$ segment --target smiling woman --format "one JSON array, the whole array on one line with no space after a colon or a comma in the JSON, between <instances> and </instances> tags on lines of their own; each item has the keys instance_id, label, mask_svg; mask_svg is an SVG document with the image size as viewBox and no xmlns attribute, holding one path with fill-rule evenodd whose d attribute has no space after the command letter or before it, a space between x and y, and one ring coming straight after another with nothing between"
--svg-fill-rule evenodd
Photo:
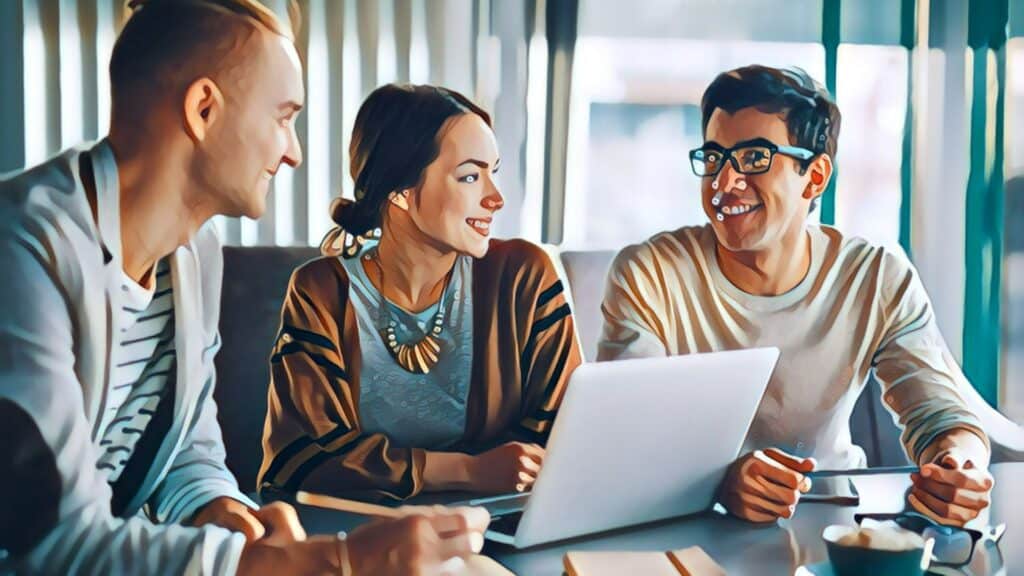
<instances>
[{"instance_id":1,"label":"smiling woman","mask_svg":"<svg viewBox=\"0 0 1024 576\"><path fill-rule=\"evenodd\" d=\"M280 334L271 358L272 376L260 489L309 490L334 494L369 493L403 499L425 490L524 491L532 484L543 461L544 445L570 373L581 362L572 317L553 265L540 248L522 240L490 240L492 217L505 203L495 180L501 163L488 114L457 92L438 87L385 85L371 93L357 114L349 153L356 201L337 200L331 214L338 226L321 244L325 256L300 267L293 275L283 310Z\"/></svg>"}]
</instances>

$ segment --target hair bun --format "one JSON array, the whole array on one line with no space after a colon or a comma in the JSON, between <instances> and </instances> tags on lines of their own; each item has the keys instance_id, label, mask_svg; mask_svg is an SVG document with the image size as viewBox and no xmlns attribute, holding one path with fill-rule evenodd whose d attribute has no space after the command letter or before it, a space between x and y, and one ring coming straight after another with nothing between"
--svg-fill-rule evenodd
<instances>
[{"instance_id":1,"label":"hair bun","mask_svg":"<svg viewBox=\"0 0 1024 576\"><path fill-rule=\"evenodd\" d=\"M335 223L344 227L346 220L351 220L351 212L355 210L357 204L352 200L347 198L339 197L332 201L330 208L330 217Z\"/></svg>"}]
</instances>

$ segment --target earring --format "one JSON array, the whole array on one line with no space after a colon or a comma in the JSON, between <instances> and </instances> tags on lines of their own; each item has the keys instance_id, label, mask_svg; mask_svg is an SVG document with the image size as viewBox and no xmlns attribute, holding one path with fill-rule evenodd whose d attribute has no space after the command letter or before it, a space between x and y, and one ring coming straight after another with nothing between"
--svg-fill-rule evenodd
<instances>
[{"instance_id":1,"label":"earring","mask_svg":"<svg viewBox=\"0 0 1024 576\"><path fill-rule=\"evenodd\" d=\"M713 190L718 190L719 186L718 180L717 179L713 181L711 186Z\"/></svg>"},{"instance_id":2,"label":"earring","mask_svg":"<svg viewBox=\"0 0 1024 576\"><path fill-rule=\"evenodd\" d=\"M389 201L400 208L407 211L409 207L407 199L408 193L406 192L399 193L397 192L391 192L388 197Z\"/></svg>"}]
</instances>

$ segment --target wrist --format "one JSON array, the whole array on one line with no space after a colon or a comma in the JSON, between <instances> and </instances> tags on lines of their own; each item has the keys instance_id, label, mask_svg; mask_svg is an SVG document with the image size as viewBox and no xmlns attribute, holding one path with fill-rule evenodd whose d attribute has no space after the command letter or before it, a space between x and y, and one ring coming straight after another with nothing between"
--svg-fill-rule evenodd
<instances>
[{"instance_id":1,"label":"wrist","mask_svg":"<svg viewBox=\"0 0 1024 576\"><path fill-rule=\"evenodd\" d=\"M924 449L919 456L917 464L922 465L930 463L938 463L945 454L955 452L958 459L964 462L971 461L976 468L987 468L989 464L990 454L987 440L978 432L970 428L955 428L941 433L934 438Z\"/></svg>"},{"instance_id":2,"label":"wrist","mask_svg":"<svg viewBox=\"0 0 1024 576\"><path fill-rule=\"evenodd\" d=\"M471 488L474 475L473 470L476 461L475 457L467 454L455 452L434 452L428 451L425 455L425 461L423 474L425 489L429 491L460 490L466 490Z\"/></svg>"}]
</instances>

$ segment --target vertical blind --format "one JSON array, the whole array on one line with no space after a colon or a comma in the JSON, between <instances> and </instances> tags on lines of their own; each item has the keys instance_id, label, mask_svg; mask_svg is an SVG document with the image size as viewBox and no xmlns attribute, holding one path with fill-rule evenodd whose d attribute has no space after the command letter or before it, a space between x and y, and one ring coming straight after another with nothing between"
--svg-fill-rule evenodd
<instances>
[{"instance_id":1,"label":"vertical blind","mask_svg":"<svg viewBox=\"0 0 1024 576\"><path fill-rule=\"evenodd\" d=\"M532 53L545 46L531 41L543 22L542 0L263 0L265 4L296 29L296 44L304 66L307 105L296 123L305 162L295 170L284 165L275 177L266 215L261 220L217 218L217 225L227 245L316 245L330 226L328 205L337 195L353 196L347 154L354 118L363 99L377 86L390 82L432 83L459 90L492 113L504 167L501 183L507 206L493 228L496 236L534 236L521 225L540 213L539 187L526 194L526 151L529 138L542 142L544 107L526 106L531 82L544 81L547 60ZM110 101L107 65L116 36L130 14L124 0L5 0L0 7L0 41L6 49L0 82L4 87L2 110L6 141L0 145L0 173L36 164L66 147L102 137L108 130Z\"/></svg>"}]
</instances>

